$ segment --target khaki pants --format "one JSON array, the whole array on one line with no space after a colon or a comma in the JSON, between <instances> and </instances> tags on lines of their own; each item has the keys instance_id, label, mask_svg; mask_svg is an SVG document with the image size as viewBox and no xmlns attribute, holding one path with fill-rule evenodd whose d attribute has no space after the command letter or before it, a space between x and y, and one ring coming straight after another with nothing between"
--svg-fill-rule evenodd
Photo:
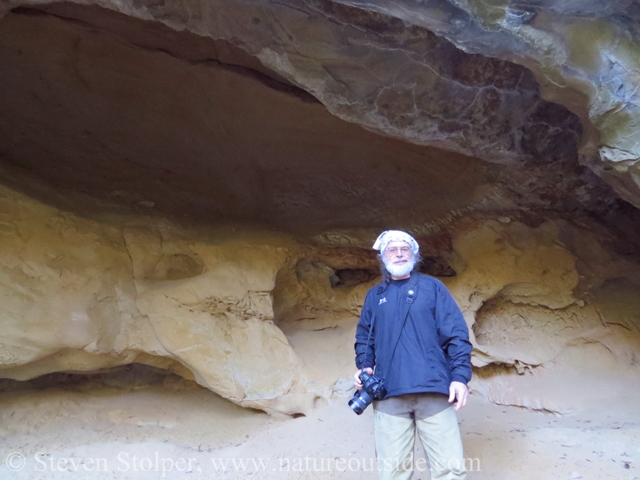
<instances>
[{"instance_id":1,"label":"khaki pants","mask_svg":"<svg viewBox=\"0 0 640 480\"><path fill-rule=\"evenodd\" d=\"M462 480L467 476L460 433L456 413L452 406L421 419L420 408L416 409L416 402L421 402L419 394L388 398L382 402L394 401L391 409L377 407L375 413L375 438L380 480L410 480L414 469L413 456L416 429L423 445L429 461L429 468L432 480ZM423 471L426 465L422 467L418 463L416 467ZM393 411L392 415L381 410Z\"/></svg>"}]
</instances>

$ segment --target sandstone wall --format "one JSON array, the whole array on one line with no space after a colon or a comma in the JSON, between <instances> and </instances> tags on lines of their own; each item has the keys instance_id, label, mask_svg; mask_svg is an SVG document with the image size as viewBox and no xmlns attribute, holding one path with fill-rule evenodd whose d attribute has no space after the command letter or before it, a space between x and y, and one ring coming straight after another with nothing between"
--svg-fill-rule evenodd
<instances>
[{"instance_id":1,"label":"sandstone wall","mask_svg":"<svg viewBox=\"0 0 640 480\"><path fill-rule=\"evenodd\" d=\"M376 235L371 231L341 232L342 245L337 245L332 234L301 242L281 234L244 226L211 228L185 227L161 218L113 215L84 218L41 204L3 186L1 200L0 286L3 300L0 311L2 329L1 376L24 380L55 371L91 372L127 363L143 363L174 371L243 406L290 414L305 413L334 394L347 392L353 367L353 329L367 289L377 281L375 255L365 246ZM503 216L499 220L466 218L448 228L452 239L449 261L457 276L444 278L462 308L472 333L476 374L471 388L495 402L564 413L577 409L557 385L572 383L602 386L596 379L616 380L637 373L640 334L639 265L621 253L617 238L598 224L580 225L564 220L549 220L535 227ZM427 238L420 238L425 256L439 252ZM590 398L598 392L583 385L583 396Z\"/></svg>"},{"instance_id":2,"label":"sandstone wall","mask_svg":"<svg viewBox=\"0 0 640 480\"><path fill-rule=\"evenodd\" d=\"M292 243L276 234L244 232L187 230L165 221L132 216L107 218L100 221L78 217L39 203L3 187L1 194L2 238L0 250L2 347L0 351L2 377L24 380L55 371L92 371L126 363L139 362L173 370L244 406L294 414L307 411L322 391L314 387L281 331L274 325L271 294L278 269L286 257L285 248Z\"/></svg>"}]
</instances>

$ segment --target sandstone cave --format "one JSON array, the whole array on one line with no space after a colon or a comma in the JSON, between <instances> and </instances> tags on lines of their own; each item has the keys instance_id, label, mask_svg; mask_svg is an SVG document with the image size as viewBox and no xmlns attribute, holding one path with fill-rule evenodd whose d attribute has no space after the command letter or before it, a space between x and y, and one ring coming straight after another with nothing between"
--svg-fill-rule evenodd
<instances>
[{"instance_id":1,"label":"sandstone cave","mask_svg":"<svg viewBox=\"0 0 640 480\"><path fill-rule=\"evenodd\" d=\"M37 479L39 451L51 456L113 456L110 469L81 478L113 478L117 452L129 444L143 452L196 458L203 478L214 478L207 457L372 456L371 425L344 408L352 389L354 331L365 293L379 280L380 268L371 244L382 229L398 228L410 231L420 242L423 272L441 279L451 289L468 323L474 347L471 407L460 417L466 452L483 461L475 479L638 478L640 419L634 401L639 392L640 344L640 107L640 4L632 0L605 2L518 1L202 0L47 1L5 0L0 5L0 381L1 478ZM259 478L334 478L334 472L280 471ZM25 467L17 471L11 452L23 452ZM354 470L346 478L371 478L368 472ZM157 478L151 471L134 478Z\"/></svg>"}]
</instances>

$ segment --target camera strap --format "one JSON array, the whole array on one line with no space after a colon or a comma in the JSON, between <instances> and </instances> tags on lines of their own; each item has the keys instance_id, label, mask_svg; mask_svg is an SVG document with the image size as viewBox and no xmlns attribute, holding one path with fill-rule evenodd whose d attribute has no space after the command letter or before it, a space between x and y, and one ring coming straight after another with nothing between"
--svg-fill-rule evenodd
<instances>
[{"instance_id":1,"label":"camera strap","mask_svg":"<svg viewBox=\"0 0 640 480\"><path fill-rule=\"evenodd\" d=\"M398 328L392 352L388 360L385 370L383 370L384 376L381 380L384 385L389 368L399 342L400 338L408 317L410 308L416 298L418 290L418 276L414 273L409 284L406 299L406 306L400 327Z\"/></svg>"},{"instance_id":2,"label":"camera strap","mask_svg":"<svg viewBox=\"0 0 640 480\"><path fill-rule=\"evenodd\" d=\"M365 355L365 362L366 364L367 357L369 350L371 338L375 322L376 316L375 310L372 315L366 346ZM385 291L390 282L391 281L387 279L377 287L376 293L379 297ZM377 304L380 305L380 303Z\"/></svg>"},{"instance_id":3,"label":"camera strap","mask_svg":"<svg viewBox=\"0 0 640 480\"><path fill-rule=\"evenodd\" d=\"M366 347L365 354L365 363L366 365L367 356L369 352L369 349L371 337L375 321L376 315L375 311L372 316L372 318L369 330Z\"/></svg>"},{"instance_id":4,"label":"camera strap","mask_svg":"<svg viewBox=\"0 0 640 480\"><path fill-rule=\"evenodd\" d=\"M401 334L409 314L410 307L414 302L418 292L418 274L412 274L411 279L408 285L408 289L406 299L406 305L400 326L396 329L396 333L394 345L392 352L388 360L386 367L383 371L385 376L381 380L382 384L384 385L389 366L390 367L392 358L395 353ZM367 341L367 347L366 352L368 352L375 321L376 315L374 311L372 318ZM377 293L380 295L386 290L386 286L380 286Z\"/></svg>"}]
</instances>

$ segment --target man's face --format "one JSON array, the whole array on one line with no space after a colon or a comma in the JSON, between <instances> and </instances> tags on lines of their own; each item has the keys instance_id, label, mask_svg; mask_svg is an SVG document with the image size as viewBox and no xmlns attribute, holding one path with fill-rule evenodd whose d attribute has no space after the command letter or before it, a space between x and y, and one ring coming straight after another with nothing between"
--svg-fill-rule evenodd
<instances>
[{"instance_id":1,"label":"man's face","mask_svg":"<svg viewBox=\"0 0 640 480\"><path fill-rule=\"evenodd\" d=\"M389 243L386 247L383 254L383 261L387 270L391 273L392 277L403 277L407 275L412 271L415 264L411 247L407 242L399 241L395 241Z\"/></svg>"}]
</instances>

